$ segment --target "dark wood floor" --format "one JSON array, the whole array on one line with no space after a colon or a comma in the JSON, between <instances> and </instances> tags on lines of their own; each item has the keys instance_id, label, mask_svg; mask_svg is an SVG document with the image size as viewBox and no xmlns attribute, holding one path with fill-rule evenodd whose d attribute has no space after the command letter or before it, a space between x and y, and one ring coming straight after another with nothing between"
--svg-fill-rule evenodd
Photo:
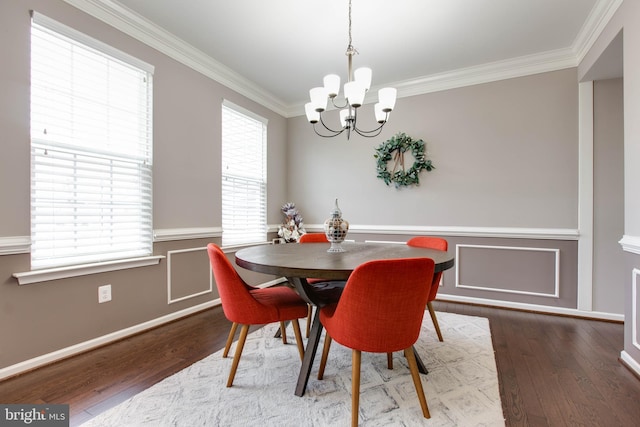
<instances>
[{"instance_id":1,"label":"dark wood floor","mask_svg":"<svg viewBox=\"0 0 640 427\"><path fill-rule=\"evenodd\" d=\"M497 362L503 408L507 426L640 426L640 380L617 361L623 346L623 324L546 315L453 303L437 302L433 305L438 310L489 318ZM0 403L70 403L71 425L78 425L170 375L222 348L230 325L218 307L29 373L0 382Z\"/></svg>"}]
</instances>

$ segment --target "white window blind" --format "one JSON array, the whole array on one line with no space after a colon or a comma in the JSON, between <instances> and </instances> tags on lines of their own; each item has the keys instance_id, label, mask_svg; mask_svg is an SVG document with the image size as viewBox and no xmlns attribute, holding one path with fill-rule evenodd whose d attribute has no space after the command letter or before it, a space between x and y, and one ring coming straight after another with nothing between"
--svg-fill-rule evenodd
<instances>
[{"instance_id":1,"label":"white window blind","mask_svg":"<svg viewBox=\"0 0 640 427\"><path fill-rule=\"evenodd\" d=\"M226 246L266 241L266 145L267 125L266 120L226 101L222 107L222 243Z\"/></svg>"},{"instance_id":2,"label":"white window blind","mask_svg":"<svg viewBox=\"0 0 640 427\"><path fill-rule=\"evenodd\" d=\"M152 67L44 16L34 13L31 30L31 259L33 269L145 256L152 254Z\"/></svg>"}]
</instances>

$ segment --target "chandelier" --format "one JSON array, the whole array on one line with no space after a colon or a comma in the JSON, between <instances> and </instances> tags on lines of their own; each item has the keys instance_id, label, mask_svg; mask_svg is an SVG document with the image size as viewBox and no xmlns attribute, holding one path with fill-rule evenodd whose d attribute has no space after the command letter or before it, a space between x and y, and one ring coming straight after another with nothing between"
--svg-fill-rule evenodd
<instances>
[{"instance_id":1,"label":"chandelier","mask_svg":"<svg viewBox=\"0 0 640 427\"><path fill-rule=\"evenodd\" d=\"M349 0L349 26L348 30L349 42L345 54L348 60L348 79L344 86L344 98L341 103L336 101L340 87L340 76L336 74L329 74L323 78L324 86L312 88L309 92L311 101L305 105L305 110L308 121L312 124L315 132L319 136L328 138L337 136L346 131L348 140L352 131L364 137L374 137L380 134L395 104L396 98L396 89L391 87L383 88L378 91L379 102L374 105L375 119L379 126L370 130L360 129L357 124L358 110L363 104L366 92L370 89L372 76L371 68L362 67L353 71L352 64L354 55L358 53L352 44L352 37L351 0ZM329 99L334 108L340 109L339 115L341 128L335 130L326 124L322 113L326 110ZM318 123L322 126L318 132Z\"/></svg>"}]
</instances>

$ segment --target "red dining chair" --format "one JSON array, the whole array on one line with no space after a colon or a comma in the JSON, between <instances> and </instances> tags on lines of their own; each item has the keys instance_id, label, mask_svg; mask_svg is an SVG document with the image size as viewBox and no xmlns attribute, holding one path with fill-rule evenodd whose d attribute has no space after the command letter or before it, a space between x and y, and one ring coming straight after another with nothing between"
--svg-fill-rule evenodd
<instances>
[{"instance_id":1,"label":"red dining chair","mask_svg":"<svg viewBox=\"0 0 640 427\"><path fill-rule=\"evenodd\" d=\"M302 235L301 235L299 239L298 240L299 243L329 243L328 239L324 233L306 233Z\"/></svg>"},{"instance_id":2,"label":"red dining chair","mask_svg":"<svg viewBox=\"0 0 640 427\"><path fill-rule=\"evenodd\" d=\"M320 320L326 331L325 344L320 364L318 378L322 380L332 339L352 350L352 426L358 426L361 352L388 353L403 350L408 363L424 417L430 418L429 412L416 361L413 346L418 338L434 272L434 260L426 258L412 258L369 261L357 267L350 276L339 301L320 308Z\"/></svg>"},{"instance_id":3,"label":"red dining chair","mask_svg":"<svg viewBox=\"0 0 640 427\"><path fill-rule=\"evenodd\" d=\"M227 357L234 340L238 325L239 323L233 322L225 344L225 347L223 351L222 357L225 358ZM286 326L284 322L281 321L280 334L283 344L287 344ZM257 290L258 288L249 285L243 282L244 285L249 292Z\"/></svg>"},{"instance_id":4,"label":"red dining chair","mask_svg":"<svg viewBox=\"0 0 640 427\"><path fill-rule=\"evenodd\" d=\"M426 236L417 236L408 240L406 244L410 246L433 249L443 251L448 251L448 241L442 238ZM434 273L433 281L427 303L427 307L438 337L439 341L443 342L443 338L432 303L436 298L440 283L442 274L442 272Z\"/></svg>"},{"instance_id":5,"label":"red dining chair","mask_svg":"<svg viewBox=\"0 0 640 427\"><path fill-rule=\"evenodd\" d=\"M224 253L217 245L210 243L207 248L211 266L218 289L224 314L228 320L242 326L226 387L231 387L233 382L250 325L258 325L279 322L284 336L284 321L291 321L293 327L299 353L302 360L304 351L298 319L306 317L307 313L307 303L292 289L285 287L255 288L251 289L242 279Z\"/></svg>"}]
</instances>

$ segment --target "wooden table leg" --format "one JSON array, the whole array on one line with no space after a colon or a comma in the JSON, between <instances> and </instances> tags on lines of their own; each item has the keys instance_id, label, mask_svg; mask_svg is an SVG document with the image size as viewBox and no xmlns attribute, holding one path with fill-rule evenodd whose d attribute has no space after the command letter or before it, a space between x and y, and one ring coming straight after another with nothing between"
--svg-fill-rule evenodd
<instances>
[{"instance_id":1,"label":"wooden table leg","mask_svg":"<svg viewBox=\"0 0 640 427\"><path fill-rule=\"evenodd\" d=\"M296 396L302 396L304 395L314 361L319 342L323 328L319 318L319 314L320 310L316 310L310 334L305 351L303 360L299 375L295 393Z\"/></svg>"}]
</instances>

